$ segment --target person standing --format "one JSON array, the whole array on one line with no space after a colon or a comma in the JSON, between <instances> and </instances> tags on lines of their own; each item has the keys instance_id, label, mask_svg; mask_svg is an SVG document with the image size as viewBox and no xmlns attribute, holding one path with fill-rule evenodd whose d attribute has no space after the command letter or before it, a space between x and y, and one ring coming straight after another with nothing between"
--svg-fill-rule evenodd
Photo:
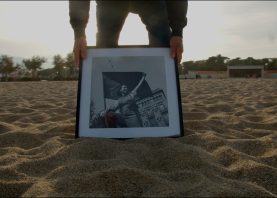
<instances>
[{"instance_id":1,"label":"person standing","mask_svg":"<svg viewBox=\"0 0 277 198\"><path fill-rule=\"evenodd\" d=\"M118 1L114 0L110 1L96 0L97 7L96 8L97 31L96 38L96 46L99 47L111 47L110 48L118 46L118 42L119 36L126 18L129 12L138 14L145 26L148 32L149 42L149 46L154 47L171 47L171 57L174 58L177 54L178 64L179 65L182 58L183 48L182 37L183 29L187 24L186 14L187 14L188 1L173 1L169 0L151 1ZM80 54L85 60L86 56L86 48L87 44L85 30L87 24L89 19L90 1L69 1L69 9L70 23L74 31L75 40L73 52L75 56L75 61L79 67L79 58ZM129 35L132 37L136 38L136 35Z\"/></svg>"}]
</instances>

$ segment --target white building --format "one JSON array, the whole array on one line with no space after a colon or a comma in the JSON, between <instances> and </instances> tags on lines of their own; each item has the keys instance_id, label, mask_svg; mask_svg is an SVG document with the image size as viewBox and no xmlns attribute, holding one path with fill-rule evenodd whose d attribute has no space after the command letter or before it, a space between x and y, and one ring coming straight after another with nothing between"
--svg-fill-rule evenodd
<instances>
[{"instance_id":1,"label":"white building","mask_svg":"<svg viewBox=\"0 0 277 198\"><path fill-rule=\"evenodd\" d=\"M253 75L258 76L258 78L273 78L277 79L277 70L272 70L264 71L264 66L262 65L254 65L250 66L228 66L228 70L226 71L188 71L188 74L179 76L180 79L184 79L185 77L188 79L194 79L196 78L196 74L200 75L203 80L209 76L213 79L224 79L228 78L232 79L233 78L245 78L246 75L249 75L252 79Z\"/></svg>"},{"instance_id":2,"label":"white building","mask_svg":"<svg viewBox=\"0 0 277 198\"><path fill-rule=\"evenodd\" d=\"M244 66L228 66L227 73L227 78L245 78L246 75L249 75L251 78L253 75L260 78L264 78L264 66L262 65L246 65Z\"/></svg>"},{"instance_id":3,"label":"white building","mask_svg":"<svg viewBox=\"0 0 277 198\"><path fill-rule=\"evenodd\" d=\"M264 71L264 78L272 78L276 79L277 77L277 70L267 70L269 71Z\"/></svg>"}]
</instances>

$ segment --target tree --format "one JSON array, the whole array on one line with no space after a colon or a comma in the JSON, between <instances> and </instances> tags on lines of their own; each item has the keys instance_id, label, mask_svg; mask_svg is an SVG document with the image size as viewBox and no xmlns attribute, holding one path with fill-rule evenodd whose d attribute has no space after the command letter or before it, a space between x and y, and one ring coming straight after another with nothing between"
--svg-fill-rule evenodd
<instances>
[{"instance_id":1,"label":"tree","mask_svg":"<svg viewBox=\"0 0 277 198\"><path fill-rule=\"evenodd\" d=\"M261 60L261 61L264 66L265 63L269 63L269 58L264 58L262 59Z\"/></svg>"},{"instance_id":2,"label":"tree","mask_svg":"<svg viewBox=\"0 0 277 198\"><path fill-rule=\"evenodd\" d=\"M38 56L33 56L32 59L25 59L22 61L27 69L32 72L33 78L35 77L35 73L38 69L42 69L42 67L41 67L43 63L47 62L47 59L45 57L41 57L37 55Z\"/></svg>"},{"instance_id":3,"label":"tree","mask_svg":"<svg viewBox=\"0 0 277 198\"><path fill-rule=\"evenodd\" d=\"M38 76L39 75L43 77L47 77L51 76L54 72L52 68L47 68L49 69L44 69L38 72Z\"/></svg>"},{"instance_id":4,"label":"tree","mask_svg":"<svg viewBox=\"0 0 277 198\"><path fill-rule=\"evenodd\" d=\"M14 67L13 57L10 57L6 55L2 55L0 59L0 72L7 75L8 74L9 74L17 70L20 66L21 65L17 63Z\"/></svg>"},{"instance_id":5,"label":"tree","mask_svg":"<svg viewBox=\"0 0 277 198\"><path fill-rule=\"evenodd\" d=\"M248 57L248 58L242 60L243 65L262 65L262 62L259 60L257 60L252 57Z\"/></svg>"},{"instance_id":6,"label":"tree","mask_svg":"<svg viewBox=\"0 0 277 198\"><path fill-rule=\"evenodd\" d=\"M209 57L206 61L206 66L207 70L215 71L217 69L215 69L217 58L218 57L213 56L211 57Z\"/></svg>"},{"instance_id":7,"label":"tree","mask_svg":"<svg viewBox=\"0 0 277 198\"><path fill-rule=\"evenodd\" d=\"M249 57L245 59L242 59L239 57L233 59L229 59L228 57L221 56L221 54L218 54L220 55L210 57L206 60L191 61L187 61L180 64L179 71L180 75L182 72L182 67L184 67L184 74L187 74L189 70L202 71L225 71L227 70L227 66L232 66L251 65L265 65L265 63L268 63L267 69L270 70L275 70L277 67L277 58L272 58L254 59L253 57Z\"/></svg>"},{"instance_id":8,"label":"tree","mask_svg":"<svg viewBox=\"0 0 277 198\"><path fill-rule=\"evenodd\" d=\"M63 68L65 65L65 61L60 54L56 54L58 55L54 55L52 65L53 63L54 67L53 70L55 71L60 75L62 74Z\"/></svg>"},{"instance_id":9,"label":"tree","mask_svg":"<svg viewBox=\"0 0 277 198\"><path fill-rule=\"evenodd\" d=\"M227 70L226 61L230 59L230 58L222 56L220 55L222 54L219 54L216 56L209 57L207 61L206 60L206 64L207 70L218 71L225 71Z\"/></svg>"},{"instance_id":10,"label":"tree","mask_svg":"<svg viewBox=\"0 0 277 198\"><path fill-rule=\"evenodd\" d=\"M75 68L77 68L77 65L75 61L74 54L71 50L67 55L65 63L66 67L68 67L70 71L70 76L72 75Z\"/></svg>"},{"instance_id":11,"label":"tree","mask_svg":"<svg viewBox=\"0 0 277 198\"><path fill-rule=\"evenodd\" d=\"M269 58L268 69L269 70L276 70L277 66L277 58Z\"/></svg>"},{"instance_id":12,"label":"tree","mask_svg":"<svg viewBox=\"0 0 277 198\"><path fill-rule=\"evenodd\" d=\"M19 64L21 65L17 68L18 74L19 75L24 75L27 71L26 67L22 64Z\"/></svg>"},{"instance_id":13,"label":"tree","mask_svg":"<svg viewBox=\"0 0 277 198\"><path fill-rule=\"evenodd\" d=\"M235 66L242 65L242 62L240 57L239 57L232 59L227 62L227 66Z\"/></svg>"},{"instance_id":14,"label":"tree","mask_svg":"<svg viewBox=\"0 0 277 198\"><path fill-rule=\"evenodd\" d=\"M205 69L206 65L206 61L204 60L201 60L197 61L188 61L181 63L181 66L179 68L180 72L179 70L180 75L182 71L185 74L187 74L189 70L201 70L203 71L207 69ZM180 70L183 68L181 67L184 67L184 71Z\"/></svg>"},{"instance_id":15,"label":"tree","mask_svg":"<svg viewBox=\"0 0 277 198\"><path fill-rule=\"evenodd\" d=\"M207 70L206 67L207 69L206 60L199 60L194 62L192 68L193 66L192 70L197 70L198 71L202 70L203 71Z\"/></svg>"},{"instance_id":16,"label":"tree","mask_svg":"<svg viewBox=\"0 0 277 198\"><path fill-rule=\"evenodd\" d=\"M230 58L222 56L220 55L222 54L218 54L217 57L216 63L216 67L217 71L227 71L227 68L226 63L229 59L230 61Z\"/></svg>"}]
</instances>

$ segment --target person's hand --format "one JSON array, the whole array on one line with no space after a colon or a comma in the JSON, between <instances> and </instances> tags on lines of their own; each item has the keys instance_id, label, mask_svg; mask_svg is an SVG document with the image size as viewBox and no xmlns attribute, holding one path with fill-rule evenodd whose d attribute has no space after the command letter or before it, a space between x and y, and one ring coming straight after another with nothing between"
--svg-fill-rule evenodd
<instances>
[{"instance_id":1,"label":"person's hand","mask_svg":"<svg viewBox=\"0 0 277 198\"><path fill-rule=\"evenodd\" d=\"M86 57L86 52L87 42L85 37L78 37L74 39L76 40L75 41L73 51L75 58L76 63L78 68L79 68L79 57L81 53L82 58L85 59Z\"/></svg>"},{"instance_id":2,"label":"person's hand","mask_svg":"<svg viewBox=\"0 0 277 198\"><path fill-rule=\"evenodd\" d=\"M178 36L173 36L170 41L171 54L171 58L175 58L176 54L177 54L178 65L179 67L182 58L183 48L183 42L182 37Z\"/></svg>"},{"instance_id":3,"label":"person's hand","mask_svg":"<svg viewBox=\"0 0 277 198\"><path fill-rule=\"evenodd\" d=\"M146 73L143 72L143 78L147 77L146 76Z\"/></svg>"}]
</instances>

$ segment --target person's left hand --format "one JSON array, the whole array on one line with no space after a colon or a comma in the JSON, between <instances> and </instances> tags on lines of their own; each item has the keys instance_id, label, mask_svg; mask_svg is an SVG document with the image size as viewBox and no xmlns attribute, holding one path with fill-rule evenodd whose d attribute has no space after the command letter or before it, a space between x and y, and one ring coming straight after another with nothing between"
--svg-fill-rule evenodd
<instances>
[{"instance_id":1,"label":"person's left hand","mask_svg":"<svg viewBox=\"0 0 277 198\"><path fill-rule=\"evenodd\" d=\"M177 54L178 65L179 67L182 58L183 48L183 42L182 37L178 36L173 36L170 41L171 54L171 58L175 58L176 54Z\"/></svg>"}]
</instances>

